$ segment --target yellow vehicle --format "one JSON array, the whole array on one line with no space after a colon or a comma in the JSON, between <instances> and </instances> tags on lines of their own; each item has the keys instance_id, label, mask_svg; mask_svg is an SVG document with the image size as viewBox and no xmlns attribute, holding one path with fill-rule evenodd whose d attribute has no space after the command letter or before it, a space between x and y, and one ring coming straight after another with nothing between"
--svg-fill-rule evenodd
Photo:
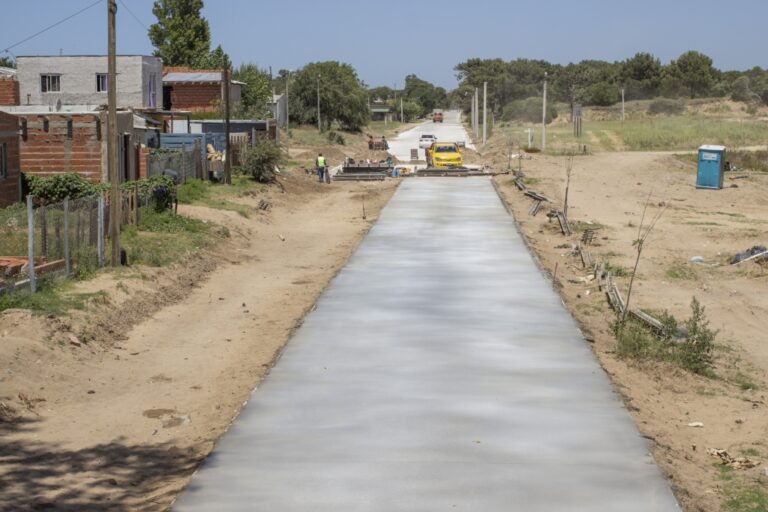
<instances>
[{"instance_id":1,"label":"yellow vehicle","mask_svg":"<svg viewBox=\"0 0 768 512\"><path fill-rule=\"evenodd\" d=\"M428 167L433 168L446 169L463 167L463 159L461 150L456 142L434 142L426 151L426 158Z\"/></svg>"}]
</instances>

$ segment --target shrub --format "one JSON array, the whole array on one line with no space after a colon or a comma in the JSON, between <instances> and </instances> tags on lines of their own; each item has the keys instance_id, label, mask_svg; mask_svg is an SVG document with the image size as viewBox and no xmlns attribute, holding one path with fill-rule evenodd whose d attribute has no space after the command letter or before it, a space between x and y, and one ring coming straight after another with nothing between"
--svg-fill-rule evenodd
<instances>
[{"instance_id":1,"label":"shrub","mask_svg":"<svg viewBox=\"0 0 768 512\"><path fill-rule=\"evenodd\" d=\"M346 143L345 138L340 134L334 131L329 131L327 135L328 140L330 144L332 144L345 145Z\"/></svg>"},{"instance_id":2,"label":"shrub","mask_svg":"<svg viewBox=\"0 0 768 512\"><path fill-rule=\"evenodd\" d=\"M243 168L248 173L257 181L263 183L267 183L275 181L276 177L276 167L280 163L282 156L280 147L273 141L266 139L258 139L255 146L245 151L243 158Z\"/></svg>"},{"instance_id":3,"label":"shrub","mask_svg":"<svg viewBox=\"0 0 768 512\"><path fill-rule=\"evenodd\" d=\"M750 84L748 76L741 76L735 80L732 84L731 89L731 99L735 101L746 102L751 101L752 97L752 93L750 90Z\"/></svg>"},{"instance_id":4,"label":"shrub","mask_svg":"<svg viewBox=\"0 0 768 512\"><path fill-rule=\"evenodd\" d=\"M142 180L123 182L120 187L124 191L131 191L138 188L138 193L140 198L148 201L154 208L157 212L161 212L171 207L172 199L172 192L175 186L174 182L169 176L159 175Z\"/></svg>"},{"instance_id":5,"label":"shrub","mask_svg":"<svg viewBox=\"0 0 768 512\"><path fill-rule=\"evenodd\" d=\"M683 113L685 109L685 103L679 100L661 98L651 102L648 108L648 113L651 115L665 114L670 115L678 115Z\"/></svg>"},{"instance_id":6,"label":"shrub","mask_svg":"<svg viewBox=\"0 0 768 512\"><path fill-rule=\"evenodd\" d=\"M585 105L608 106L613 105L619 101L620 94L618 86L605 82L600 82L587 87L582 96L582 100Z\"/></svg>"},{"instance_id":7,"label":"shrub","mask_svg":"<svg viewBox=\"0 0 768 512\"><path fill-rule=\"evenodd\" d=\"M76 173L67 173L58 175L47 177L31 175L26 175L30 193L38 200L44 204L58 203L62 201L66 198L72 199L76 199L95 194L102 187L91 182Z\"/></svg>"},{"instance_id":8,"label":"shrub","mask_svg":"<svg viewBox=\"0 0 768 512\"><path fill-rule=\"evenodd\" d=\"M678 345L679 349L680 362L683 367L698 374L705 374L710 370L712 361L712 352L714 348L714 342L717 332L713 331L709 328L709 322L706 318L705 313L705 309L694 296L691 303L691 316L685 323L686 332L684 341Z\"/></svg>"},{"instance_id":9,"label":"shrub","mask_svg":"<svg viewBox=\"0 0 768 512\"><path fill-rule=\"evenodd\" d=\"M516 100L509 103L503 108L502 121L510 121L514 120L519 121L536 123L541 122L542 114L542 98L533 97L523 100ZM546 120L547 124L551 123L558 115L556 108L551 102L547 107L547 113Z\"/></svg>"}]
</instances>

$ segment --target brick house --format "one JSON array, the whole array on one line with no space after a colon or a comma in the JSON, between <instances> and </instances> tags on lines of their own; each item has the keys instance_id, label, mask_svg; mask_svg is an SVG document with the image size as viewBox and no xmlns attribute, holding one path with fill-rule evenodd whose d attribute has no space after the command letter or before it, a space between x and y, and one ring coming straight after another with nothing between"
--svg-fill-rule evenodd
<instances>
[{"instance_id":1,"label":"brick house","mask_svg":"<svg viewBox=\"0 0 768 512\"><path fill-rule=\"evenodd\" d=\"M20 200L20 175L19 152L19 119L12 115L0 111L0 207L4 207Z\"/></svg>"},{"instance_id":2,"label":"brick house","mask_svg":"<svg viewBox=\"0 0 768 512\"><path fill-rule=\"evenodd\" d=\"M165 67L163 71L163 109L167 111L217 112L223 100L222 71L218 70L195 70L185 67ZM230 88L230 105L234 107L240 103L242 82L232 80Z\"/></svg>"},{"instance_id":3,"label":"brick house","mask_svg":"<svg viewBox=\"0 0 768 512\"><path fill-rule=\"evenodd\" d=\"M108 182L107 159L106 112L77 106L54 111L33 106L12 107L5 107L6 112L10 108L18 119L21 134L19 168L24 175L50 176L74 171L92 182ZM118 111L118 132L120 136L118 142L118 175L121 182L146 177L146 155L149 147L158 147L160 123L132 111Z\"/></svg>"},{"instance_id":4,"label":"brick house","mask_svg":"<svg viewBox=\"0 0 768 512\"><path fill-rule=\"evenodd\" d=\"M18 105L20 101L20 94L19 83L16 77L16 69L0 67L0 105Z\"/></svg>"}]
</instances>

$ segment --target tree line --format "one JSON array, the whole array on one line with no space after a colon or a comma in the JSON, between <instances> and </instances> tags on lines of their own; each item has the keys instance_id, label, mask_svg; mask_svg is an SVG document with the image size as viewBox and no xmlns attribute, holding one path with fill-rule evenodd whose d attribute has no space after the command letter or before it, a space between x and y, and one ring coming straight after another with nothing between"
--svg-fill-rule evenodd
<instances>
[{"instance_id":1,"label":"tree line","mask_svg":"<svg viewBox=\"0 0 768 512\"><path fill-rule=\"evenodd\" d=\"M559 102L592 106L610 106L620 101L622 88L627 100L659 98L729 97L737 101L768 103L768 70L757 67L747 71L722 71L715 68L711 57L696 51L688 51L665 65L653 54L641 52L623 61L586 60L565 65L553 64L544 60L517 59L509 61L498 59L471 59L454 66L459 85L450 95L452 102L468 111L474 88L482 88L484 82L488 82L489 106L496 114L505 115L520 109L530 98L541 97L545 75L549 85L549 97Z\"/></svg>"}]
</instances>

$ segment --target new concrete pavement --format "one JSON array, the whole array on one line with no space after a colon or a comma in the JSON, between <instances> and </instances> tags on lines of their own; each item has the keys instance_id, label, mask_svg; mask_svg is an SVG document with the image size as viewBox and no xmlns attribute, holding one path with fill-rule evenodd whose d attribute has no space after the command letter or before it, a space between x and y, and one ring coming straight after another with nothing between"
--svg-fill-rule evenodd
<instances>
[{"instance_id":1,"label":"new concrete pavement","mask_svg":"<svg viewBox=\"0 0 768 512\"><path fill-rule=\"evenodd\" d=\"M669 487L650 456L648 448L556 293L539 271L487 178L410 178L404 181L376 224L289 343L283 355L174 506L175 511L355 512L446 511L487 512L668 512L679 510Z\"/></svg>"}]
</instances>

